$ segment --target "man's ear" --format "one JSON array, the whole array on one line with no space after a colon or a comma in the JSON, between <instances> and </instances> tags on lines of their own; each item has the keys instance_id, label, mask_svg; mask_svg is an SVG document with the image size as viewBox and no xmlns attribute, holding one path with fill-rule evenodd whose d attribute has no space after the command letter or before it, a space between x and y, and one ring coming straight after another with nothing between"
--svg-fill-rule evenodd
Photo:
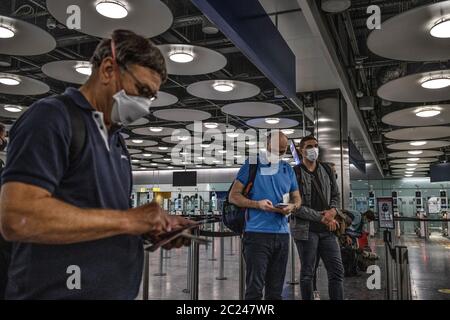
<instances>
[{"instance_id":1,"label":"man's ear","mask_svg":"<svg viewBox=\"0 0 450 320\"><path fill-rule=\"evenodd\" d=\"M103 60L100 66L99 65L98 75L101 83L107 86L110 82L115 80L114 63L113 59L110 57L108 57L104 59Z\"/></svg>"}]
</instances>

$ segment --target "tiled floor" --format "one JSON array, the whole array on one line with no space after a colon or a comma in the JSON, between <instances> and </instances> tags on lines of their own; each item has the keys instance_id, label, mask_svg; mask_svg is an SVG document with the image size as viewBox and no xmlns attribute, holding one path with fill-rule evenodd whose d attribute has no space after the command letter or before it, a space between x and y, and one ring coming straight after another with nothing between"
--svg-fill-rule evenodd
<instances>
[{"instance_id":1,"label":"tiled floor","mask_svg":"<svg viewBox=\"0 0 450 320\"><path fill-rule=\"evenodd\" d=\"M450 299L450 294L440 293L438 289L450 289L450 240L439 236L432 236L427 242L412 235L402 237L401 243L409 247L409 253L413 295L413 299ZM224 274L227 280L217 280L219 273L220 238L215 240L214 256L217 260L211 262L212 254L211 247L200 247L199 299L213 299L217 300L226 299L234 300L239 298L239 259L238 252L239 238L224 238L225 253L224 266ZM188 300L190 295L182 290L187 289L187 247L169 252L169 258L163 258L163 270L167 275L159 276L153 275L159 272L160 252L150 253L150 272L149 299L171 299ZM366 284L368 274L363 273L358 277L345 278L345 298L352 300L375 300L384 299L384 246L383 241L377 238L370 241L372 249L379 254L380 258L376 263L382 271L382 290L368 290ZM290 285L286 283L283 293L284 299L300 299L299 285ZM328 299L327 289L326 272L322 266L319 272L318 286L320 290L322 299ZM299 261L296 253L296 280L299 275ZM286 281L290 281L290 265L288 265Z\"/></svg>"}]
</instances>

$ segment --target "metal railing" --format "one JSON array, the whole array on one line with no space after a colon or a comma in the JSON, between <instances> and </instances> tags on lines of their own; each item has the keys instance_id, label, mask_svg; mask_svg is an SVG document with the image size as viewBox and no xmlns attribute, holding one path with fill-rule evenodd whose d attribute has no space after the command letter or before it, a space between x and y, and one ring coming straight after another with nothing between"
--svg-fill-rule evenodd
<instances>
[{"instance_id":1,"label":"metal railing","mask_svg":"<svg viewBox=\"0 0 450 320\"><path fill-rule=\"evenodd\" d=\"M411 282L409 264L408 250L406 246L399 246L399 245L392 247L392 241L391 232L385 229L384 233L385 251L386 255L385 268L386 290L386 300L412 300L411 286Z\"/></svg>"}]
</instances>

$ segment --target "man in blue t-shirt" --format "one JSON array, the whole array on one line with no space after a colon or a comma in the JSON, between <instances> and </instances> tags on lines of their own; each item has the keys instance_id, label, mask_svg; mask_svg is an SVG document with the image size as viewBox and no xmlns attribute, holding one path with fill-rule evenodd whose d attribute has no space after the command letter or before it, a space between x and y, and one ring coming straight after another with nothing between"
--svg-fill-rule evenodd
<instances>
[{"instance_id":1,"label":"man in blue t-shirt","mask_svg":"<svg viewBox=\"0 0 450 320\"><path fill-rule=\"evenodd\" d=\"M137 296L141 280L143 263L143 246L141 235L146 234L157 240L162 233L190 224L189 220L169 215L154 203L130 209L132 182L130 159L119 129L149 113L150 102L155 98L160 85L168 78L163 55L150 41L129 31L115 30L111 39L104 39L98 46L92 58L92 75L80 89L69 88L61 98L50 97L37 101L20 118L11 129L6 166L3 172L0 205L0 230L5 238L13 244L6 291L6 299L133 299ZM81 150L72 153L77 128L72 126L73 114L77 114L84 125L85 135ZM187 244L186 240L180 239L165 248Z\"/></svg>"},{"instance_id":2,"label":"man in blue t-shirt","mask_svg":"<svg viewBox=\"0 0 450 320\"><path fill-rule=\"evenodd\" d=\"M279 159L287 152L288 138L282 132L277 132L268 137L267 152L258 158L256 176L252 189L247 198L242 195L243 191L248 182L250 167L249 158L239 171L229 195L230 201L241 208L248 208L245 231L243 239L243 252L246 265L246 287L245 300L261 300L265 289L265 300L280 300L284 283L289 249L289 235L288 216L291 212L300 208L301 200L295 174L290 165Z\"/></svg>"}]
</instances>

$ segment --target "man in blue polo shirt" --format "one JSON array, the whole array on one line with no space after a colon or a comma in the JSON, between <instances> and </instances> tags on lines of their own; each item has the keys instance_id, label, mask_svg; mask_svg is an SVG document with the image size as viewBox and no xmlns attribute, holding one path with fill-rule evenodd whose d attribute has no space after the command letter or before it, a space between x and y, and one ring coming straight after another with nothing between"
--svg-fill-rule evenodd
<instances>
[{"instance_id":1,"label":"man in blue polo shirt","mask_svg":"<svg viewBox=\"0 0 450 320\"><path fill-rule=\"evenodd\" d=\"M79 90L69 88L64 95L65 99L71 99L73 108L77 108L85 127L85 138L83 147L75 160L71 161L72 138L74 134L69 111L62 99L51 97L36 102L15 124L11 131L7 162L2 177L0 214L1 230L5 238L12 243L12 258L10 263L6 293L6 299L133 299L137 296L142 275L143 259L142 233L156 238L160 234L191 223L187 220L167 215L157 204L150 204L137 208L130 209L130 199L132 184L131 168L127 150L120 135L120 127L140 118L147 113L151 101L167 77L164 59L160 51L148 40L129 31L117 30L112 34L112 40L106 39L99 44L91 60L93 69L92 76ZM185 241L179 240L166 247L181 246Z\"/></svg>"},{"instance_id":2,"label":"man in blue polo shirt","mask_svg":"<svg viewBox=\"0 0 450 320\"><path fill-rule=\"evenodd\" d=\"M288 138L282 133L277 131L268 137L267 153L258 158L256 175L253 186L248 198L244 197L242 193L248 182L250 169L249 158L239 171L229 195L230 201L241 208L248 208L248 212L243 242L243 252L246 265L246 287L245 300L261 300L265 289L265 300L281 300L289 249L289 229L287 216L293 211L300 208L301 200L295 174L290 165L279 159L287 152ZM277 206L289 199L290 203L282 208Z\"/></svg>"}]
</instances>

